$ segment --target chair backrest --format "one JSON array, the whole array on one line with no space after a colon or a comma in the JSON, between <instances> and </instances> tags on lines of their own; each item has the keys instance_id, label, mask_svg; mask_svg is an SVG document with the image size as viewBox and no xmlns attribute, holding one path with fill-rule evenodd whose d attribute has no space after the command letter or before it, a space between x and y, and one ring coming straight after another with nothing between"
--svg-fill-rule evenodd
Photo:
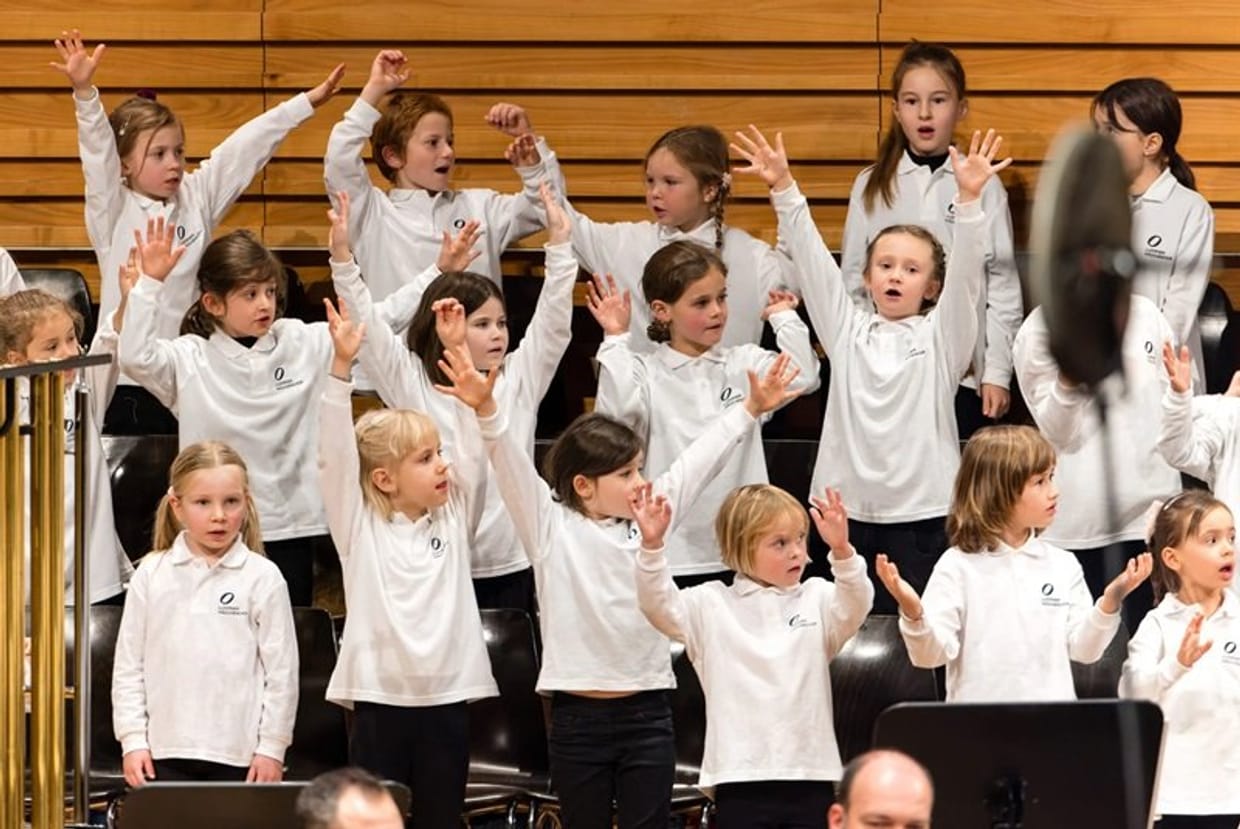
<instances>
[{"instance_id":1,"label":"chair backrest","mask_svg":"<svg viewBox=\"0 0 1240 829\"><path fill-rule=\"evenodd\" d=\"M1222 346L1224 334L1233 312L1229 298L1224 288L1212 280L1208 284L1198 311L1197 318L1201 334L1203 354L1203 372L1209 393L1220 393L1226 390L1235 366L1231 356L1224 353Z\"/></svg>"},{"instance_id":2,"label":"chair backrest","mask_svg":"<svg viewBox=\"0 0 1240 829\"><path fill-rule=\"evenodd\" d=\"M84 345L89 345L93 337L96 328L88 286L82 273L72 268L56 267L52 268L20 268L19 271L27 288L39 289L58 297L65 301L81 315L83 322L83 330L80 341Z\"/></svg>"},{"instance_id":3,"label":"chair backrest","mask_svg":"<svg viewBox=\"0 0 1240 829\"><path fill-rule=\"evenodd\" d=\"M299 698L292 744L286 754L286 780L308 780L326 771L348 765L348 736L345 709L326 700L325 695L337 659L337 643L334 625L328 612L320 608L294 607L293 612L299 652Z\"/></svg>"},{"instance_id":4,"label":"chair backrest","mask_svg":"<svg viewBox=\"0 0 1240 829\"><path fill-rule=\"evenodd\" d=\"M1129 637L1126 628L1121 624L1117 632L1098 661L1090 664L1071 663L1075 688L1078 699L1113 699L1118 697L1118 686L1122 671L1123 664L1127 657Z\"/></svg>"},{"instance_id":5,"label":"chair backrest","mask_svg":"<svg viewBox=\"0 0 1240 829\"><path fill-rule=\"evenodd\" d=\"M704 751L706 726L706 710L704 694L697 674L681 643L672 642L672 661L676 687L671 696L675 738L676 758L676 775L678 782L697 783Z\"/></svg>"},{"instance_id":6,"label":"chair backrest","mask_svg":"<svg viewBox=\"0 0 1240 829\"><path fill-rule=\"evenodd\" d=\"M111 470L111 486L117 535L129 557L135 561L150 550L156 509L169 484L169 469L178 452L178 437L174 435L147 435L134 438L113 438L105 440L105 450Z\"/></svg>"},{"instance_id":7,"label":"chair backrest","mask_svg":"<svg viewBox=\"0 0 1240 829\"><path fill-rule=\"evenodd\" d=\"M90 767L92 774L120 775L122 767L122 752L113 730L111 693L116 643L122 616L122 608L118 606L101 606L90 607L91 690L90 707L91 722L90 757Z\"/></svg>"},{"instance_id":8,"label":"chair backrest","mask_svg":"<svg viewBox=\"0 0 1240 829\"><path fill-rule=\"evenodd\" d=\"M934 671L914 667L909 659L898 625L898 616L872 615L832 661L830 667L836 736L842 759L844 763L872 747L874 727L882 711L896 703L918 701L933 702L939 699Z\"/></svg>"},{"instance_id":9,"label":"chair backrest","mask_svg":"<svg viewBox=\"0 0 1240 829\"><path fill-rule=\"evenodd\" d=\"M499 688L499 696L480 700L470 705L470 751L471 773L490 771L534 775L544 775L548 768L543 700L535 691L539 660L532 620L524 611L509 609L485 609L480 611L484 635L493 673Z\"/></svg>"}]
</instances>

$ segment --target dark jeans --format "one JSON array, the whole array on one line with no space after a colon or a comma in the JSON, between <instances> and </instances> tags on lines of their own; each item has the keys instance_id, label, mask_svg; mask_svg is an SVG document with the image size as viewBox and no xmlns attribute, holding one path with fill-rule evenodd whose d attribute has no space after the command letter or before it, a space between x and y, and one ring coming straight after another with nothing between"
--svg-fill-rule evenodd
<instances>
[{"instance_id":1,"label":"dark jeans","mask_svg":"<svg viewBox=\"0 0 1240 829\"><path fill-rule=\"evenodd\" d=\"M675 769L675 744L669 696L667 691L648 691L617 699L594 699L556 692L551 703L551 732L549 736L549 756L553 784L558 794L565 829L612 829L612 800L616 803L619 829L667 829L670 816L670 801Z\"/></svg>"},{"instance_id":2,"label":"dark jeans","mask_svg":"<svg viewBox=\"0 0 1240 829\"><path fill-rule=\"evenodd\" d=\"M237 767L203 760L169 758L153 760L156 782L184 782L211 781L244 782L248 773L248 767Z\"/></svg>"},{"instance_id":3,"label":"dark jeans","mask_svg":"<svg viewBox=\"0 0 1240 829\"><path fill-rule=\"evenodd\" d=\"M264 541L265 554L278 567L286 582L292 606L308 607L312 606L314 597L314 564L319 546L326 546L331 557L335 557L335 550L329 535L322 535L285 539L274 541Z\"/></svg>"},{"instance_id":4,"label":"dark jeans","mask_svg":"<svg viewBox=\"0 0 1240 829\"><path fill-rule=\"evenodd\" d=\"M458 829L464 804L469 761L469 733L467 704L463 702L421 707L405 707L356 702L349 750L349 762L371 772L377 776L409 786L413 795L409 825L418 829Z\"/></svg>"},{"instance_id":5,"label":"dark jeans","mask_svg":"<svg viewBox=\"0 0 1240 829\"><path fill-rule=\"evenodd\" d=\"M875 589L875 599L872 614L898 614L898 605L878 578L875 565L875 556L879 553L887 554L889 560L897 565L901 576L922 596L934 566L948 546L944 518L933 518L913 522L878 524L849 519L849 540L858 553L866 559L867 571Z\"/></svg>"},{"instance_id":6,"label":"dark jeans","mask_svg":"<svg viewBox=\"0 0 1240 829\"><path fill-rule=\"evenodd\" d=\"M1235 829L1240 823L1240 815L1165 815L1154 824L1155 829Z\"/></svg>"},{"instance_id":7,"label":"dark jeans","mask_svg":"<svg viewBox=\"0 0 1240 829\"><path fill-rule=\"evenodd\" d=\"M535 585L532 568L528 567L514 573L497 576L473 579L473 586L477 603L479 609L516 609L525 611L533 617L536 611Z\"/></svg>"},{"instance_id":8,"label":"dark jeans","mask_svg":"<svg viewBox=\"0 0 1240 829\"><path fill-rule=\"evenodd\" d=\"M835 800L833 783L825 781L787 781L779 780L721 784L716 787L715 800L717 810L716 829L823 829L827 811Z\"/></svg>"},{"instance_id":9,"label":"dark jeans","mask_svg":"<svg viewBox=\"0 0 1240 829\"><path fill-rule=\"evenodd\" d=\"M1072 551L1081 565L1086 584L1095 600L1101 596L1107 584L1121 572L1129 560L1145 551L1146 544L1138 539L1116 543L1107 547L1078 550ZM1141 621L1155 603L1152 582L1148 579L1124 599L1122 606L1122 615L1125 626L1130 635L1135 633Z\"/></svg>"},{"instance_id":10,"label":"dark jeans","mask_svg":"<svg viewBox=\"0 0 1240 829\"><path fill-rule=\"evenodd\" d=\"M103 434L115 435L178 434L179 427L177 418L149 392L140 386L118 385L104 417Z\"/></svg>"}]
</instances>

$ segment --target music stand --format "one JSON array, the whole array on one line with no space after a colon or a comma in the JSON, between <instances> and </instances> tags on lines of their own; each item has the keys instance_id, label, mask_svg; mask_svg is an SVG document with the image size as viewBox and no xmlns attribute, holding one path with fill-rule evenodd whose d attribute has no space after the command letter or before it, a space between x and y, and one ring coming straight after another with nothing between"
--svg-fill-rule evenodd
<instances>
[{"instance_id":1,"label":"music stand","mask_svg":"<svg viewBox=\"0 0 1240 829\"><path fill-rule=\"evenodd\" d=\"M208 782L161 782L153 781L125 794L117 825L126 829L218 829L302 829L302 821L296 816L295 805L298 796L309 782L257 783ZM403 816L408 814L411 800L410 790L402 784L385 782Z\"/></svg>"},{"instance_id":2,"label":"music stand","mask_svg":"<svg viewBox=\"0 0 1240 829\"><path fill-rule=\"evenodd\" d=\"M971 704L915 703L895 705L881 714L875 728L875 747L899 749L921 762L931 772L935 790L934 826L987 827L994 829L1059 829L1088 826L1115 829L1149 829L1158 760L1161 750L1163 716L1157 705L1145 701L1115 700L1032 704Z\"/></svg>"}]
</instances>

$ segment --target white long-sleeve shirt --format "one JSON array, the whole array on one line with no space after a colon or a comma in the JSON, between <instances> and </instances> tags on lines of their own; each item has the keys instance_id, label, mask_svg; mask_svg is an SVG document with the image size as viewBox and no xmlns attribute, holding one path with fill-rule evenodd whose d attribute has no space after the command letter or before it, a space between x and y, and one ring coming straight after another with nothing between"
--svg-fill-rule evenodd
<instances>
[{"instance_id":1,"label":"white long-sleeve shirt","mask_svg":"<svg viewBox=\"0 0 1240 829\"><path fill-rule=\"evenodd\" d=\"M748 394L748 370L761 377L779 355L755 345L718 346L695 358L679 352L663 342L650 354L635 354L630 346L632 334L606 337L597 354L600 370L595 410L623 421L642 437L646 445L644 474L653 479L669 469L682 452L726 410L742 404ZM727 494L738 485L768 482L760 429L765 418L755 423L725 467L701 495L692 514L685 517L677 533L667 538L667 555L676 576L725 570L714 532L715 515ZM789 389L804 395L819 386L818 359L810 344L809 331L793 310L776 313L771 319L780 351L790 354L800 373Z\"/></svg>"},{"instance_id":2,"label":"white long-sleeve shirt","mask_svg":"<svg viewBox=\"0 0 1240 829\"><path fill-rule=\"evenodd\" d=\"M1234 514L1240 514L1240 448L1237 444L1240 437L1240 399L1221 395L1204 395L1193 397L1190 391L1177 393L1168 386L1162 401L1162 418L1157 447L1170 466L1209 483L1215 496L1226 504Z\"/></svg>"},{"instance_id":3,"label":"white long-sleeve shirt","mask_svg":"<svg viewBox=\"0 0 1240 829\"><path fill-rule=\"evenodd\" d=\"M516 169L522 183L521 193L506 195L480 188L449 190L434 194L421 190L393 188L386 193L372 184L362 155L382 112L359 97L330 132L325 159L325 181L328 195L338 209L337 193L343 191L349 196L349 232L353 250L374 298L384 299L437 261L444 232L455 234L470 220L480 220L479 256L468 269L502 283L500 256L511 244L544 228L546 220L538 185L548 174L543 164ZM545 157L552 153L540 139L540 153Z\"/></svg>"},{"instance_id":4,"label":"white long-sleeve shirt","mask_svg":"<svg viewBox=\"0 0 1240 829\"><path fill-rule=\"evenodd\" d=\"M838 780L843 772L834 729L829 663L860 627L872 605L874 592L862 557L829 558L834 582L814 577L787 589L762 585L739 573L731 587L717 581L678 591L664 554L642 550L637 557L636 581L641 608L652 624L670 638L683 642L700 679L706 701L707 723L699 786L706 788L726 783L772 780Z\"/></svg>"},{"instance_id":5,"label":"white long-sleeve shirt","mask_svg":"<svg viewBox=\"0 0 1240 829\"><path fill-rule=\"evenodd\" d=\"M18 268L11 256L6 250L0 247L0 297L9 295L25 289L25 285Z\"/></svg>"},{"instance_id":6,"label":"white long-sleeve shirt","mask_svg":"<svg viewBox=\"0 0 1240 829\"><path fill-rule=\"evenodd\" d=\"M1132 292L1150 298L1167 319L1175 336L1175 345L1189 345L1194 361L1195 383L1198 391L1204 391L1202 346L1197 314L1209 282L1213 256L1214 234L1214 216L1210 206L1203 196L1179 183L1168 168L1140 195L1132 198L1133 246L1138 256L1139 268L1132 281Z\"/></svg>"},{"instance_id":7,"label":"white long-sleeve shirt","mask_svg":"<svg viewBox=\"0 0 1240 829\"><path fill-rule=\"evenodd\" d=\"M124 753L147 748L155 759L194 759L248 768L257 753L281 762L292 739L299 692L298 645L286 585L276 565L248 549L240 537L213 567L190 552L183 532L168 551L149 554L139 565L130 586L117 639L112 690L113 726Z\"/></svg>"},{"instance_id":8,"label":"white long-sleeve shirt","mask_svg":"<svg viewBox=\"0 0 1240 829\"><path fill-rule=\"evenodd\" d=\"M639 608L632 564L640 543L640 533L634 521L618 519L595 520L558 501L536 470L524 446L505 425L503 410L488 418L479 418L500 493L508 507L519 537L533 567L540 608L539 620L543 643L543 660L537 683L537 691L637 691L674 688L669 641L649 624ZM692 509L701 493L756 422L743 406L735 406L716 420L653 485L656 492L666 495L672 514L669 535Z\"/></svg>"},{"instance_id":9,"label":"white long-sleeve shirt","mask_svg":"<svg viewBox=\"0 0 1240 829\"><path fill-rule=\"evenodd\" d=\"M459 454L451 467L448 502L413 521L398 511L388 520L367 505L359 483L360 465L351 412L351 384L329 376L323 393L318 438L319 477L327 507L331 534L342 564L348 616L336 666L327 689L327 699L350 709L358 701L405 707L433 706L497 695L469 573L469 547L481 509L473 482L484 473L485 461L476 426L468 447L474 451ZM467 429L473 414L457 428Z\"/></svg>"},{"instance_id":10,"label":"white long-sleeve shirt","mask_svg":"<svg viewBox=\"0 0 1240 829\"><path fill-rule=\"evenodd\" d=\"M571 338L572 290L579 269L568 244L546 245L546 275L535 311L517 348L506 355L493 393L500 406L508 412L509 428L532 459L538 409ZM427 412L439 427L445 457L453 458L462 451L473 451L455 430L463 404L435 390L419 355L410 352L393 328L373 320L371 295L356 263L332 263L334 287L359 320L371 320L359 356L359 365L386 404L398 408L409 408ZM526 569L529 565L492 475L480 481L485 505L470 553L474 578L501 576Z\"/></svg>"},{"instance_id":11,"label":"white long-sleeve shirt","mask_svg":"<svg viewBox=\"0 0 1240 829\"><path fill-rule=\"evenodd\" d=\"M167 288L151 333L162 340L177 337L183 316L199 294L196 275L201 258L218 224L273 154L289 132L313 114L313 108L305 94L299 94L242 125L210 153L197 168L185 175L175 195L164 202L141 195L124 185L114 135L97 91L86 101L74 96L78 127L79 149L86 186L86 227L99 264L101 277L100 317L108 316L119 305L120 291L116 276L134 242L133 231L146 229L147 220L161 217L177 226L177 244L187 248L166 279Z\"/></svg>"},{"instance_id":12,"label":"white long-sleeve shirt","mask_svg":"<svg viewBox=\"0 0 1240 829\"><path fill-rule=\"evenodd\" d=\"M914 622L901 617L899 625L911 660L916 667L933 668L946 665L946 698L948 702L1007 702L1075 700L1076 696L1069 662L1091 663L1098 660L1118 629L1120 614L1105 615L1095 604L1086 587L1081 567L1073 555L1032 536L1019 549L1000 543L996 549L972 554L950 547L937 562L922 597L923 617Z\"/></svg>"},{"instance_id":13,"label":"white long-sleeve shirt","mask_svg":"<svg viewBox=\"0 0 1240 829\"><path fill-rule=\"evenodd\" d=\"M1228 814L1240 813L1240 725L1240 602L1231 591L1224 591L1222 604L1201 626L1200 641L1214 643L1190 669L1179 662L1178 653L1186 628L1201 608L1187 604L1171 593L1145 617L1131 641L1120 684L1120 696L1155 701L1163 711L1164 740L1155 805L1156 813L1179 815Z\"/></svg>"},{"instance_id":14,"label":"white long-sleeve shirt","mask_svg":"<svg viewBox=\"0 0 1240 829\"><path fill-rule=\"evenodd\" d=\"M1150 300L1133 295L1122 346L1123 378L1110 377L1100 390L1106 401L1106 433L1102 429L1095 399L1082 389L1069 388L1059 383L1059 368L1049 350L1049 341L1042 309L1036 307L1022 326L1014 343L1013 353L1021 391L1040 430L1055 447L1057 455L1056 482L1060 490L1057 515L1041 540L1071 550L1094 549L1118 541L1144 539L1146 511L1155 499L1164 499L1180 489L1180 477L1157 450L1158 428L1156 419L1164 392L1169 386L1161 359L1162 344L1173 337L1166 320ZM1111 517L1108 494L1112 486L1116 514Z\"/></svg>"},{"instance_id":15,"label":"white long-sleeve shirt","mask_svg":"<svg viewBox=\"0 0 1240 829\"><path fill-rule=\"evenodd\" d=\"M827 408L813 474L812 492L822 492L828 485L841 491L850 518L877 523L909 522L946 515L960 457L954 403L957 388L972 359L977 323L975 308L981 285L984 235L988 228L978 200L955 207L955 241L939 301L928 313L893 322L854 306L840 271L819 233L805 198L795 185L770 195L779 220L780 244L791 254L801 276L801 286L807 312L831 363Z\"/></svg>"},{"instance_id":16,"label":"white long-sleeve shirt","mask_svg":"<svg viewBox=\"0 0 1240 829\"><path fill-rule=\"evenodd\" d=\"M217 328L208 339L190 333L170 340L160 339L155 329L168 288L144 275L130 292L120 344L121 368L178 416L180 447L211 439L227 441L248 463L251 490L261 519L264 540L277 540L327 534L327 522L316 476L315 447L318 411L316 403L334 349L326 323L307 324L295 319L279 319L248 349ZM378 318L407 321L415 310L420 295L411 287L393 295L374 310Z\"/></svg>"},{"instance_id":17,"label":"white long-sleeve shirt","mask_svg":"<svg viewBox=\"0 0 1240 829\"><path fill-rule=\"evenodd\" d=\"M890 208L879 197L872 211L865 211L863 194L873 169L868 168L859 173L852 188L842 241L841 266L846 285L855 303L867 312L874 307L863 281L866 246L886 227L899 224L916 224L932 232L950 256L956 231L955 197L956 185L950 158L936 170L916 163L906 153L901 156L894 180L894 199ZM976 305L978 318L977 336L972 355L973 380L1008 388L1012 373L1012 341L1023 319L1021 288L1015 261L1012 224L1006 191L997 175L984 186L980 203L986 218L983 243L984 277Z\"/></svg>"}]
</instances>

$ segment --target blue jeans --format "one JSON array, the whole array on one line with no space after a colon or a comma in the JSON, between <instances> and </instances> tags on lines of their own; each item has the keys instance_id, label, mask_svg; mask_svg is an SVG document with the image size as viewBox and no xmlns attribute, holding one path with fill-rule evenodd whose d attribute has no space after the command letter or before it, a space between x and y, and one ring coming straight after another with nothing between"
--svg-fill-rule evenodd
<instances>
[{"instance_id":1,"label":"blue jeans","mask_svg":"<svg viewBox=\"0 0 1240 829\"><path fill-rule=\"evenodd\" d=\"M562 820L566 829L609 829L612 825L612 802L616 804L619 829L667 829L670 816L670 801L675 769L675 749L671 709L667 691L646 691L617 699L594 699L557 692L552 699L549 755L553 784L559 796Z\"/></svg>"}]
</instances>

